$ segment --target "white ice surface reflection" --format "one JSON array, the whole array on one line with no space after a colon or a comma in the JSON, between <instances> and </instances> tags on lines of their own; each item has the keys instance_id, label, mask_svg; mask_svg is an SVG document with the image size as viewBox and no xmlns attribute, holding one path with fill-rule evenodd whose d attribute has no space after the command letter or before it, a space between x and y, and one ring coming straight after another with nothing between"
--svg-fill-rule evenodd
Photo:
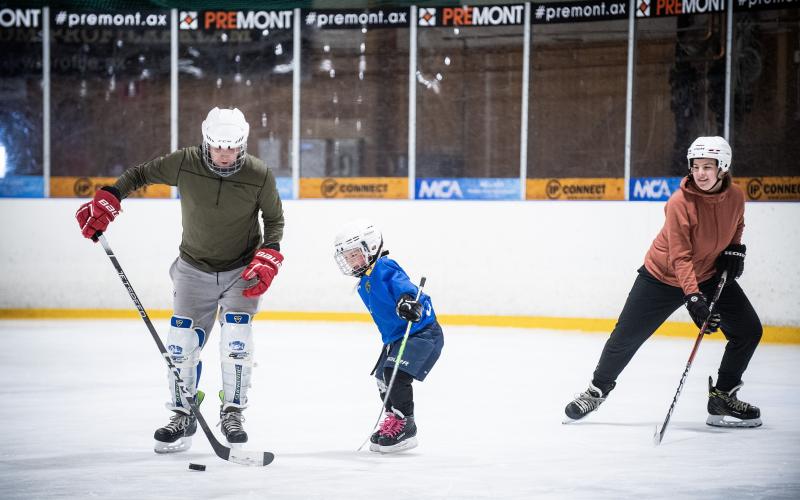
<instances>
[{"instance_id":1,"label":"white ice surface reflection","mask_svg":"<svg viewBox=\"0 0 800 500\"><path fill-rule=\"evenodd\" d=\"M694 340L654 338L646 343L618 381L617 389L597 413L579 424L561 425L564 404L586 387L607 335L531 330L447 327L444 354L425 382L414 384L420 447L394 457L354 451L370 431L380 409L374 382L368 374L381 348L374 326L364 323L299 323L260 321L256 323L257 362L245 425L250 437L248 448L275 452L274 464L259 469L218 460L199 430L190 452L160 456L152 453L152 431L168 421L165 365L142 321L0 321L0 336L5 347L0 353L0 498L204 499L209 498L371 499L688 498L800 498L800 346L761 345L751 362L740 397L761 407L764 426L758 429L719 429L705 426L706 379L715 372L725 344L708 337L701 347L662 445L654 448L651 435L665 416ZM220 387L217 327L203 353L204 367L201 388L210 395L201 408L209 422L218 422L216 394ZM189 461L208 465L205 472L188 471ZM165 336L168 322L156 321L157 328Z\"/></svg>"}]
</instances>

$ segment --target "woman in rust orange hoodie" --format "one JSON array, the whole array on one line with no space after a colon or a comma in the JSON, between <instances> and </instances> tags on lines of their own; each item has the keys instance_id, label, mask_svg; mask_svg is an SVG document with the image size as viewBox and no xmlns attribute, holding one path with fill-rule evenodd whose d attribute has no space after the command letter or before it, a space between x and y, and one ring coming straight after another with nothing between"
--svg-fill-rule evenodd
<instances>
[{"instance_id":1,"label":"woman in rust orange hoodie","mask_svg":"<svg viewBox=\"0 0 800 500\"><path fill-rule=\"evenodd\" d=\"M741 189L731 183L730 167L732 156L730 145L721 137L699 137L691 145L687 154L689 173L665 206L665 225L651 245L616 325L605 345L589 388L566 406L565 413L570 420L577 420L596 410L616 384L616 380L638 349L675 310L684 304L699 328L708 319L708 331L715 332L720 326L728 342L720 365L716 387L709 376L708 425L731 427L756 427L761 425L759 408L737 399L737 393L742 385L741 378L761 338L762 328L759 318L735 278L742 274L746 248L741 242L744 225L745 198ZM728 270L728 279L711 315L708 303L724 270Z\"/></svg>"}]
</instances>

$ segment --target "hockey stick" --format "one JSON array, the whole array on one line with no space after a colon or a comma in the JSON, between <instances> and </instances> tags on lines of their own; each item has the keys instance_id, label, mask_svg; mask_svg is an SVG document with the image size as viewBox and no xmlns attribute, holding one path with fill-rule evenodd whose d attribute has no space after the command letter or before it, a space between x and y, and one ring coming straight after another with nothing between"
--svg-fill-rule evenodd
<instances>
[{"instance_id":1,"label":"hockey stick","mask_svg":"<svg viewBox=\"0 0 800 500\"><path fill-rule=\"evenodd\" d=\"M653 439L656 446L660 444L666 431L669 422L686 379L695 356L701 341L706 333L708 322L718 300L727 281L727 270L722 273L713 299L709 305L709 316L703 323L690 355L685 369L681 378L676 392L660 431L657 425Z\"/></svg>"},{"instance_id":2,"label":"hockey stick","mask_svg":"<svg viewBox=\"0 0 800 500\"><path fill-rule=\"evenodd\" d=\"M217 456L224 460L244 465L263 466L270 464L274 458L274 454L269 452L252 451L239 449L233 449L224 445L217 440L205 419L202 415L194 398L185 386L178 369L172 362L171 358L127 277L110 247L105 237L101 232L97 232L92 239L101 243L107 255L111 261L149 331L158 348L177 381L181 394L186 400L198 421Z\"/></svg>"},{"instance_id":3,"label":"hockey stick","mask_svg":"<svg viewBox=\"0 0 800 500\"><path fill-rule=\"evenodd\" d=\"M407 327L397 354L394 367L392 373L386 392L378 418L373 426L373 430L356 451L360 451L369 439L380 421L389 398L390 392L395 380L402 358L412 325L413 321L408 321ZM415 300L418 301L426 282L426 278L422 276L420 282Z\"/></svg>"}]
</instances>

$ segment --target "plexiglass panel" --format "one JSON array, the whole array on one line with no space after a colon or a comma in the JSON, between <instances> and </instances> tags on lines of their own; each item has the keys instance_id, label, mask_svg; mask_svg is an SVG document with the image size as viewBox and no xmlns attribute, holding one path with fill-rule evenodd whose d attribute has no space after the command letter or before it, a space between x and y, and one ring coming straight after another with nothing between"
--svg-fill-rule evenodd
<instances>
[{"instance_id":1,"label":"plexiglass panel","mask_svg":"<svg viewBox=\"0 0 800 500\"><path fill-rule=\"evenodd\" d=\"M725 86L725 13L718 13L637 20L635 53L631 175L636 177L651 176L681 176L687 173L686 152L693 139L702 135L723 135Z\"/></svg>"},{"instance_id":2,"label":"plexiglass panel","mask_svg":"<svg viewBox=\"0 0 800 500\"><path fill-rule=\"evenodd\" d=\"M418 70L416 76L417 93L416 170L418 177L519 178L520 136L524 28L520 25L507 26L418 28Z\"/></svg>"},{"instance_id":3,"label":"plexiglass panel","mask_svg":"<svg viewBox=\"0 0 800 500\"><path fill-rule=\"evenodd\" d=\"M74 19L64 12L51 10L51 96L52 176L100 176L115 177L131 166L169 152L170 140L170 33L168 12L164 11L152 14L119 12L110 17L112 24L98 26L98 17L92 18L89 11ZM151 16L157 26L141 26Z\"/></svg>"},{"instance_id":4,"label":"plexiglass panel","mask_svg":"<svg viewBox=\"0 0 800 500\"><path fill-rule=\"evenodd\" d=\"M0 29L0 98L0 196L42 196L41 177L43 171L43 118L41 9L6 9Z\"/></svg>"},{"instance_id":5,"label":"plexiglass panel","mask_svg":"<svg viewBox=\"0 0 800 500\"><path fill-rule=\"evenodd\" d=\"M250 126L248 152L258 157L271 167L276 176L291 177L291 165L293 38L293 12L288 10L242 14L243 19L255 19L259 21L244 29L227 29L232 23L217 23L220 13L202 12L198 15L197 30L182 29L179 33L179 147L198 145L202 142L201 124L212 107L241 109Z\"/></svg>"},{"instance_id":6,"label":"plexiglass panel","mask_svg":"<svg viewBox=\"0 0 800 500\"><path fill-rule=\"evenodd\" d=\"M533 50L531 72L527 178L624 177L624 145L627 55L627 21L604 21L600 22L549 25L534 25L532 37Z\"/></svg>"},{"instance_id":7,"label":"plexiglass panel","mask_svg":"<svg viewBox=\"0 0 800 500\"><path fill-rule=\"evenodd\" d=\"M734 19L734 34L732 126L733 167L736 176L800 176L800 9L785 9L747 13L736 13Z\"/></svg>"},{"instance_id":8,"label":"plexiglass panel","mask_svg":"<svg viewBox=\"0 0 800 500\"><path fill-rule=\"evenodd\" d=\"M408 28L380 29L376 28L326 29L314 26L304 28L301 97L301 176L309 178L330 177L403 177L407 175L408 123Z\"/></svg>"}]
</instances>

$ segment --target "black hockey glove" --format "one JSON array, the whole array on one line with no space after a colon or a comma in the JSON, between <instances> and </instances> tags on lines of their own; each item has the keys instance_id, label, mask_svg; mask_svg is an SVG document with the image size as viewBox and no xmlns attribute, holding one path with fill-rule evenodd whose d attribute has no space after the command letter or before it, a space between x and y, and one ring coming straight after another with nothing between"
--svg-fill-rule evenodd
<instances>
[{"instance_id":1,"label":"black hockey glove","mask_svg":"<svg viewBox=\"0 0 800 500\"><path fill-rule=\"evenodd\" d=\"M716 261L716 267L719 274L726 270L728 271L728 278L738 279L743 274L744 263L746 251L746 246L743 244L731 244L719 255Z\"/></svg>"},{"instance_id":2,"label":"black hockey glove","mask_svg":"<svg viewBox=\"0 0 800 500\"><path fill-rule=\"evenodd\" d=\"M705 333L712 333L717 331L721 320L720 314L716 312L712 314L708 306L707 300L704 294L700 293L693 293L684 297L686 307L694 323L701 329L704 322L708 319L707 329Z\"/></svg>"},{"instance_id":3,"label":"black hockey glove","mask_svg":"<svg viewBox=\"0 0 800 500\"><path fill-rule=\"evenodd\" d=\"M422 305L411 296L406 294L401 297L396 306L396 312L399 317L407 321L417 322L421 319L422 313Z\"/></svg>"}]
</instances>

